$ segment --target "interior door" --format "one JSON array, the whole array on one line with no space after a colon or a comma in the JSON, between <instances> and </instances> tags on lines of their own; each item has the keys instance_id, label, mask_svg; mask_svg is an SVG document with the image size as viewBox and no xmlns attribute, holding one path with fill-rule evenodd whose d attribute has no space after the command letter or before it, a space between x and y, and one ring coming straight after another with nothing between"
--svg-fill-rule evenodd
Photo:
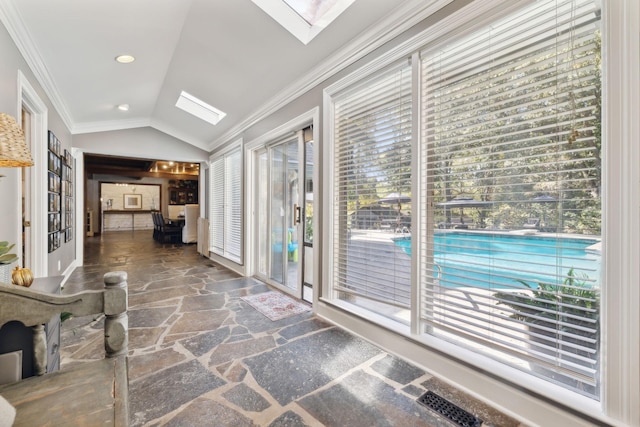
<instances>
[{"instance_id":1,"label":"interior door","mask_svg":"<svg viewBox=\"0 0 640 427\"><path fill-rule=\"evenodd\" d=\"M258 232L257 274L269 283L297 297L302 297L302 281L303 249L302 197L304 177L303 172L300 168L303 151L301 131L294 135L267 146L256 153L256 165L258 169L256 175L257 201L256 228Z\"/></svg>"}]
</instances>

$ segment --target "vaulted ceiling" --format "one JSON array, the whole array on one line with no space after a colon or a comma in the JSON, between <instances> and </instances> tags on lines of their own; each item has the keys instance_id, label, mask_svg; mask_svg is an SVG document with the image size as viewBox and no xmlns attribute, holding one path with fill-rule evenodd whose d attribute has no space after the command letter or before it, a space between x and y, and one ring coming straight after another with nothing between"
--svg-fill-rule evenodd
<instances>
[{"instance_id":1,"label":"vaulted ceiling","mask_svg":"<svg viewBox=\"0 0 640 427\"><path fill-rule=\"evenodd\" d=\"M0 17L70 130L74 134L149 126L206 150L213 149L259 118L326 78L330 73L365 54L397 34L398 29L416 24L431 2L423 0L357 0L306 46L250 0L0 0ZM183 90L228 114L215 127L177 108L175 104ZM120 54L131 54L137 59L131 64L120 64L113 59ZM116 107L121 104L129 104L128 112Z\"/></svg>"}]
</instances>

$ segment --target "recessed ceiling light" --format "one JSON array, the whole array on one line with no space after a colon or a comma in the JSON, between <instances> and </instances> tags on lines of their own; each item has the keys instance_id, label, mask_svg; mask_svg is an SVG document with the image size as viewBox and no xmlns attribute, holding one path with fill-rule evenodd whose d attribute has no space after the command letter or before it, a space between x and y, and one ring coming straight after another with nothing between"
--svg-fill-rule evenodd
<instances>
[{"instance_id":1,"label":"recessed ceiling light","mask_svg":"<svg viewBox=\"0 0 640 427\"><path fill-rule=\"evenodd\" d=\"M184 91L182 91L176 103L176 106L184 111L189 113L211 124L216 125L227 114L208 104L194 96Z\"/></svg>"},{"instance_id":2,"label":"recessed ceiling light","mask_svg":"<svg viewBox=\"0 0 640 427\"><path fill-rule=\"evenodd\" d=\"M115 60L118 62L123 64L127 64L135 61L135 59L133 56L129 55L120 55L115 58Z\"/></svg>"},{"instance_id":3,"label":"recessed ceiling light","mask_svg":"<svg viewBox=\"0 0 640 427\"><path fill-rule=\"evenodd\" d=\"M129 104L121 104L117 106L118 109L122 111L128 111L129 109Z\"/></svg>"}]
</instances>

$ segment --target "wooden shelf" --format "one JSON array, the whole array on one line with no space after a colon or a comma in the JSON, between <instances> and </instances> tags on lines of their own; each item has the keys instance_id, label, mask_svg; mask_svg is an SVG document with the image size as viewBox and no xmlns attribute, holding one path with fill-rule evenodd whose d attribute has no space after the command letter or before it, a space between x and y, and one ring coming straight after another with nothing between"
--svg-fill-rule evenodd
<instances>
[{"instance_id":1,"label":"wooden shelf","mask_svg":"<svg viewBox=\"0 0 640 427\"><path fill-rule=\"evenodd\" d=\"M169 205L198 204L198 180L169 180Z\"/></svg>"}]
</instances>

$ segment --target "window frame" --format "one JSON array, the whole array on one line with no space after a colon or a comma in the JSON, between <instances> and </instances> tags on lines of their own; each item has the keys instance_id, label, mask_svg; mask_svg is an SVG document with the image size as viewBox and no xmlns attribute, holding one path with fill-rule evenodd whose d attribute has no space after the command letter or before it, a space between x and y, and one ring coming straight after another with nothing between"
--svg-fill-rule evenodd
<instances>
[{"instance_id":1,"label":"window frame","mask_svg":"<svg viewBox=\"0 0 640 427\"><path fill-rule=\"evenodd\" d=\"M364 125L356 125L359 131L370 132L377 135L374 139L362 140L362 147L367 154L364 158L376 157L374 161L379 161L385 156L371 154L375 149L400 137L405 148L413 148L414 134L407 138L397 135L398 132L414 131L412 120L407 127L405 119L414 113L414 95L411 90L414 68L412 63L404 58L389 64L370 80L363 81L346 93L338 92L332 99L332 105L338 102L344 110L343 114L356 114L361 120L376 118L375 124L368 122ZM405 304L404 298L395 294L396 286L402 287L402 280L390 287L389 292L377 292L368 288L375 288L377 281L392 280L382 272L373 272L359 285L354 285L350 290L345 288L340 291L353 297L361 298L380 307L394 307L402 309L408 309L413 298L409 295ZM363 161L361 156L354 161L351 168L347 168L348 160L332 158L331 164L335 167L342 166L342 172L338 178L343 190L354 185L344 171L356 169L366 175L377 173L375 167L366 164L368 160ZM338 221L346 228L350 219L360 210L366 212L367 208L375 205L363 205L350 214L347 208L349 196L343 194L333 200L340 203L342 221ZM376 260L362 259L355 259L348 262L357 264L362 271L371 271ZM347 250L343 253L334 253L334 262L346 267ZM370 100L373 94L378 108L362 111L359 106ZM380 204L373 209L392 215L391 211L395 210L395 205L386 205ZM350 121L342 121L339 131L345 133L352 132L354 127ZM392 177L404 181L406 173L397 171ZM390 258L390 265L404 261L404 254L399 258ZM366 198L375 196L368 189L361 194ZM387 192L400 191L389 182ZM359 226L351 223L351 232L355 235ZM377 90L373 93L367 91L373 84ZM389 115L384 117L382 127L379 119L381 115ZM369 224L369 228L377 228L377 225ZM341 148L347 148L345 144L341 142ZM394 114L388 114L389 109L393 110ZM399 156L392 159L398 162Z\"/></svg>"},{"instance_id":2,"label":"window frame","mask_svg":"<svg viewBox=\"0 0 640 427\"><path fill-rule=\"evenodd\" d=\"M397 325L335 301L330 274L323 284L323 296L318 313L420 365L420 360L429 360L424 367L462 388L476 393L500 408L506 392L510 397L509 408L503 408L528 420L537 420L541 423L557 422L561 417L567 420L618 421L630 424L640 424L640 408L635 404L640 398L640 369L637 357L640 341L637 329L640 324L640 313L635 308L640 301L640 277L637 261L640 257L640 226L637 222L637 208L640 204L640 194L631 183L640 183L640 147L636 144L640 137L637 115L640 110L640 83L636 77L640 69L640 41L627 35L640 33L640 6L632 0L602 3L602 61L603 65L602 140L608 142L603 151L602 227L603 245L602 259L603 267L602 280L607 283L622 283L628 286L608 286L602 296L602 378L601 401L597 402L510 368L452 345L417 336L414 320L410 331ZM333 159L334 142L332 95L349 86L403 56L446 35L455 27L461 32L471 31L531 2L514 0L508 2L491 0L484 2L475 2L460 9L404 43L380 55L374 60L324 89L324 158ZM324 176L325 207L323 263L330 272L334 267L329 249L333 243L333 165L329 161ZM413 195L420 194L418 182L414 182ZM423 234L414 224L415 236ZM416 279L411 283L416 293Z\"/></svg>"},{"instance_id":3,"label":"window frame","mask_svg":"<svg viewBox=\"0 0 640 427\"><path fill-rule=\"evenodd\" d=\"M458 215L457 207L442 207L458 191L480 198L486 185L493 189L483 209L489 220L501 207L508 206L523 214L522 205L537 192L529 178L535 177L536 186L542 184L550 194L566 194L565 215L573 202L588 201L591 206L600 205L601 196L580 198L598 182L597 161L583 158L583 152L596 152L597 132L590 132L600 120L593 100L600 78L596 57L601 20L592 0L566 0L557 11L558 0L553 0L542 8L536 4L526 8L530 14L500 21L468 36L454 37L422 58L423 100L423 154L421 169L430 188L422 194L431 213ZM597 348L598 322L589 306L598 306L599 259L580 261L558 250L574 245L576 249L602 240L600 231L567 231L570 235L559 238L554 227L563 227L562 222L553 224L553 238L547 234L517 238L513 232L520 224L506 226L512 233L492 232L490 239L507 239L512 249L533 255L541 249L539 245L553 242L554 256L515 257L488 246L467 265L456 264L458 253L479 236L473 232L438 230L434 228L458 228L428 215L423 254L437 253L435 258L422 258L421 288L425 334L445 337L485 353L497 352L516 366L529 362L522 369L600 401L600 353ZM523 285L517 281L546 283L534 295L547 300L533 302L526 297L510 298L523 295ZM583 112L570 111L569 96L574 96L578 105L590 102ZM540 176L541 170L534 167L538 160L557 173ZM469 287L462 293L437 284L447 282ZM596 292L579 293L568 285L596 287ZM571 128L580 130L579 138L572 143L567 136ZM435 164L446 159L451 160L446 174ZM468 109L486 100L492 105L485 110ZM428 276L439 263L443 269L436 280ZM557 305L550 292L561 292L561 304ZM574 73L580 73L580 86L571 84ZM562 185L570 174L577 187ZM469 178L475 173L490 175L493 179ZM464 310L469 298L474 300L475 310ZM514 93L527 99L513 106ZM502 217L505 222L521 220L516 215ZM493 277L486 282L480 277L486 270ZM578 58L574 52L584 51L594 54ZM535 312L545 306L549 317ZM599 213L592 221L599 224L603 216ZM561 30L570 24L573 31L566 33ZM497 33L500 27L505 27L510 31ZM548 129L545 123L558 123ZM539 59L558 58L559 62ZM550 83L555 90L544 88ZM484 293L489 284L491 293Z\"/></svg>"}]
</instances>

